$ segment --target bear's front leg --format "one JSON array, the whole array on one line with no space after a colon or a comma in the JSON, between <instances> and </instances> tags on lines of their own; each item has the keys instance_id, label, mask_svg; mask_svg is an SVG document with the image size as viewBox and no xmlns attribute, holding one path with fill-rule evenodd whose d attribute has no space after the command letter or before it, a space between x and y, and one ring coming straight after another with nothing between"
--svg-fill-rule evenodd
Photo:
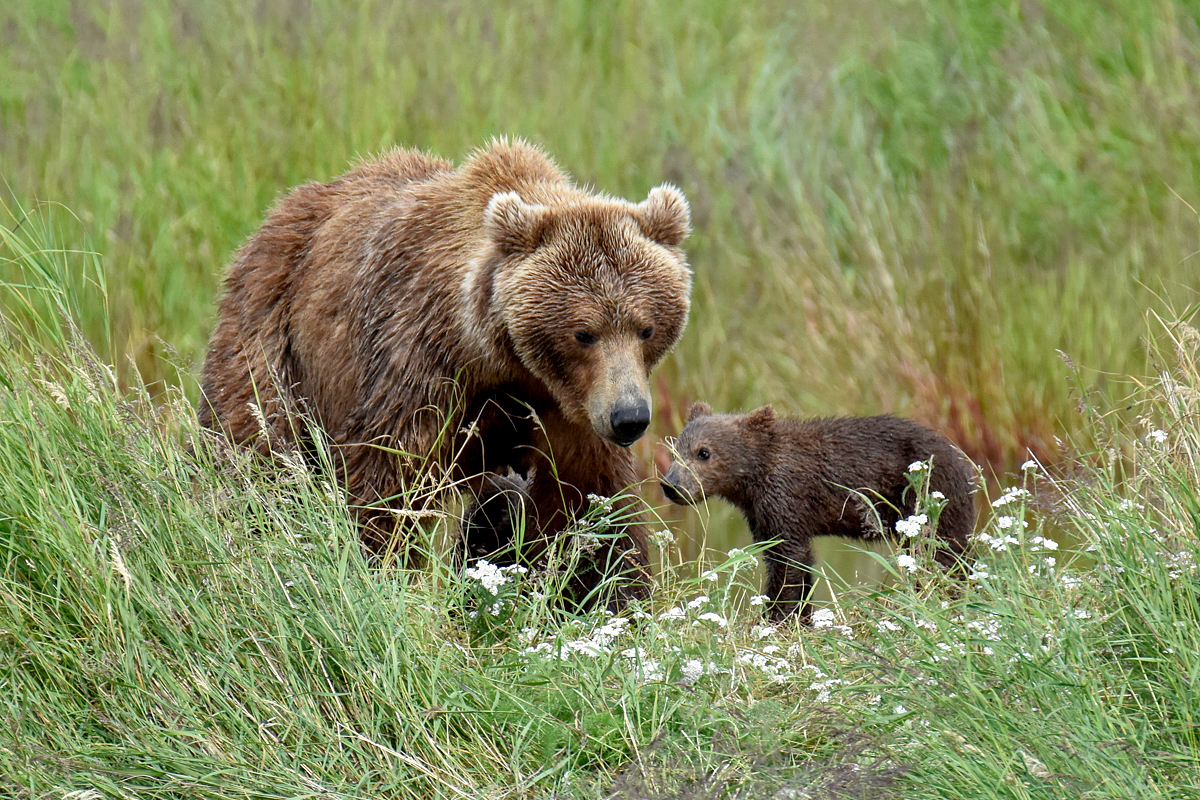
<instances>
[{"instance_id":1,"label":"bear's front leg","mask_svg":"<svg viewBox=\"0 0 1200 800\"><path fill-rule=\"evenodd\" d=\"M463 518L463 546L468 562L487 557L494 563L513 563L527 536L532 537L538 529L535 504L530 494L530 480L519 474L485 473Z\"/></svg>"},{"instance_id":2,"label":"bear's front leg","mask_svg":"<svg viewBox=\"0 0 1200 800\"><path fill-rule=\"evenodd\" d=\"M791 615L798 613L802 624L811 625L811 606L809 599L813 585L814 561L810 540L798 542L778 541L765 554L767 573L766 593L769 599L769 619L775 623L785 622Z\"/></svg>"},{"instance_id":3,"label":"bear's front leg","mask_svg":"<svg viewBox=\"0 0 1200 800\"><path fill-rule=\"evenodd\" d=\"M586 478L572 475L545 476L549 471L537 470L530 484L529 496L539 523L537 537L527 542L521 560L534 561L540 559L551 544L565 535L577 534L582 537L578 543L582 551L570 577L569 589L574 600L588 606L600 603L616 610L630 602L646 597L649 580L645 535L637 497L625 496L612 499L626 490L627 485L595 475ZM578 524L592 506L593 498L599 498L609 508L592 517L599 523L595 539L587 538L591 531ZM614 587L614 595L606 599L595 597L594 592L605 579L613 576L620 576ZM613 527L602 527L604 519L614 520Z\"/></svg>"},{"instance_id":4,"label":"bear's front leg","mask_svg":"<svg viewBox=\"0 0 1200 800\"><path fill-rule=\"evenodd\" d=\"M541 416L536 445L526 452L537 453L529 467L532 471L528 493L534 507L538 524L538 538L527 547L528 560L537 560L551 542L577 527L575 523L587 513L594 498L610 499L622 494L601 517L613 520L613 527L600 532L598 547L583 554L571 577L571 591L577 601L593 606L598 601L615 608L646 596L649 582L648 557L639 499L630 494L630 487L637 483L635 464L630 451L601 439L590 427L574 424L555 411L549 410ZM620 575L613 597L601 600L592 595L608 576Z\"/></svg>"}]
</instances>

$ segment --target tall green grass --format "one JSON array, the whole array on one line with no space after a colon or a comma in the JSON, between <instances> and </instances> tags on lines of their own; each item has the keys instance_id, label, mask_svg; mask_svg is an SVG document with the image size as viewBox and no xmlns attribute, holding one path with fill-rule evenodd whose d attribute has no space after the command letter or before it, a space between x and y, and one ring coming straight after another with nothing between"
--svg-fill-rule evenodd
<instances>
[{"instance_id":1,"label":"tall green grass","mask_svg":"<svg viewBox=\"0 0 1200 800\"><path fill-rule=\"evenodd\" d=\"M709 0L641 3L340 3L299 0L99 3L17 0L0 12L0 174L10 201L55 200L74 209L101 250L112 303L113 345L146 381L183 385L191 397L223 266L275 198L299 182L339 175L351 161L401 143L457 158L495 134L519 134L544 144L579 180L633 198L665 178L680 183L692 200L696 231L688 246L698 275L692 327L663 375L656 434L675 433L693 397L734 411L770 401L791 413L910 413L948 432L993 474L1010 470L1029 454L1054 459L1056 434L1082 431L1058 349L1089 369L1085 386L1144 370L1139 328L1144 308L1192 303L1200 187L1200 105L1194 66L1200 53L1196 8L1183 0L1156 0L1128 8L1076 0L1054 3L876 2L731 4ZM94 339L103 317L86 307L82 329ZM123 380L134 370L117 358Z\"/></svg>"},{"instance_id":2,"label":"tall green grass","mask_svg":"<svg viewBox=\"0 0 1200 800\"><path fill-rule=\"evenodd\" d=\"M754 603L753 552L733 552L694 575L675 547L684 529L668 524L654 539L664 562L648 602L619 616L564 612L560 575L509 571L488 582L488 568L373 571L363 561L343 498L323 477L298 464L269 465L220 444L198 428L191 405L177 388L153 396L136 379L127 390L73 324L81 299L58 276L86 274L93 258L86 249L64 248L36 215L4 237L2 256L20 280L2 286L5 325L0 353L0 757L0 792L19 798L635 798L718 797L915 798L1200 797L1196 693L1200 664L1200 341L1191 310L1147 328L1156 372L1129 398L1134 419L1088 417L1085 442L1100 442L1053 475L1031 461L985 517L969 577L949 584L922 554L910 564L879 555L894 584L881 591L843 593L806 628L765 626ZM1053 531L1070 530L1077 548L1050 541ZM39 323L22 327L30 308L45 309Z\"/></svg>"}]
</instances>

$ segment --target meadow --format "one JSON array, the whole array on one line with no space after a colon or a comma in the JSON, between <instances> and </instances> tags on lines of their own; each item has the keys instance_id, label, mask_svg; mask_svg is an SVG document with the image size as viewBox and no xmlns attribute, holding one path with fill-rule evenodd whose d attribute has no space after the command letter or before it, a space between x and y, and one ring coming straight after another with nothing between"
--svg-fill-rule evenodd
<instances>
[{"instance_id":1,"label":"meadow","mask_svg":"<svg viewBox=\"0 0 1200 800\"><path fill-rule=\"evenodd\" d=\"M1196 334L1200 266L1200 14L1191 2L845 2L440 3L13 1L0 8L0 247L4 324L0 380L0 791L19 797L576 797L901 798L1200 797L1200 573L1200 334ZM224 264L274 200L294 184L338 176L353 160L404 144L456 159L501 133L539 142L579 181L630 198L670 179L690 197L695 230L686 247L696 278L691 325L656 377L656 423L637 448L648 478L693 398L732 411L770 402L786 414L908 414L949 434L981 465L988 485L972 577L950 588L919 557L910 571L886 551L860 556L888 586L834 591L814 629L767 629L754 603L756 555L735 512L663 509L654 600L618 618L561 611L556 574L371 571L362 562L338 491L301 466L280 472L215 447L197 431L192 405Z\"/></svg>"}]
</instances>

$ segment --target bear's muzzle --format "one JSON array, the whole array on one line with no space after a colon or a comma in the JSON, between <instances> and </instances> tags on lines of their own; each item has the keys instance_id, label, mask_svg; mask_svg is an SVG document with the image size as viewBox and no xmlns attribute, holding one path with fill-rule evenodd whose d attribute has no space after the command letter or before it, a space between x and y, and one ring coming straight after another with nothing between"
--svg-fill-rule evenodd
<instances>
[{"instance_id":1,"label":"bear's muzzle","mask_svg":"<svg viewBox=\"0 0 1200 800\"><path fill-rule=\"evenodd\" d=\"M615 443L623 447L628 447L638 440L646 430L650 421L650 409L648 403L641 401L634 404L616 407L610 414L609 419L612 433L610 439Z\"/></svg>"}]
</instances>

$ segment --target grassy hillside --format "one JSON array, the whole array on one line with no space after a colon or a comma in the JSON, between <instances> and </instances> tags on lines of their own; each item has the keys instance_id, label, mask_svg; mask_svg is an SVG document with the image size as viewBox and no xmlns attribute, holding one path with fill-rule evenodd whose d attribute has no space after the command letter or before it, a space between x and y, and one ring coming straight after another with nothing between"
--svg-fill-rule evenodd
<instances>
[{"instance_id":1,"label":"grassy hillside","mask_svg":"<svg viewBox=\"0 0 1200 800\"><path fill-rule=\"evenodd\" d=\"M1152 359L1161 371L1132 399L1138 422L1130 426L1092 424L1086 433L1106 446L1057 479L1031 461L985 517L970 577L947 588L921 540L911 561L879 556L892 588L844 593L806 629L764 626L754 599L753 552L734 551L695 574L679 555L680 527L665 523L656 538L664 564L650 601L619 616L562 612L563 570L372 571L364 565L344 501L327 480L296 463L272 469L203 435L182 392L127 389L69 323L89 289L70 291L63 276L95 273L90 255L60 247L36 215L3 239L3 252L23 281L3 287L7 323L0 353L0 747L0 794L23 799L178 798L868 798L1200 798L1197 679L1200 674L1200 333L1186 323L1155 323ZM607 514L598 506L563 550L566 568ZM1033 489L1060 502L1047 518L1033 505Z\"/></svg>"},{"instance_id":2,"label":"grassy hillside","mask_svg":"<svg viewBox=\"0 0 1200 800\"><path fill-rule=\"evenodd\" d=\"M0 18L0 295L0 793L23 798L256 798L595 797L1200 798L1197 728L1200 336L1196 332L1200 189L1200 13L1193 2L817 2L438 2L9 0ZM457 159L496 134L523 135L545 146L580 182L635 199L664 179L679 183L693 204L695 231L687 247L697 277L692 320L683 342L656 375L656 423L637 451L648 471L693 398L730 411L772 402L784 413L908 413L948 433L987 470L991 492L972 578L952 592L919 560L913 572L882 552L852 562L890 579L886 591L834 588L829 613L814 630L765 630L752 601L756 573L744 525L733 511L665 509L653 602L618 619L561 613L556 574L507 575L494 596L476 574L371 572L362 565L341 497L301 465L274 471L215 446L197 431L191 404L224 264L281 193L399 143Z\"/></svg>"}]
</instances>

